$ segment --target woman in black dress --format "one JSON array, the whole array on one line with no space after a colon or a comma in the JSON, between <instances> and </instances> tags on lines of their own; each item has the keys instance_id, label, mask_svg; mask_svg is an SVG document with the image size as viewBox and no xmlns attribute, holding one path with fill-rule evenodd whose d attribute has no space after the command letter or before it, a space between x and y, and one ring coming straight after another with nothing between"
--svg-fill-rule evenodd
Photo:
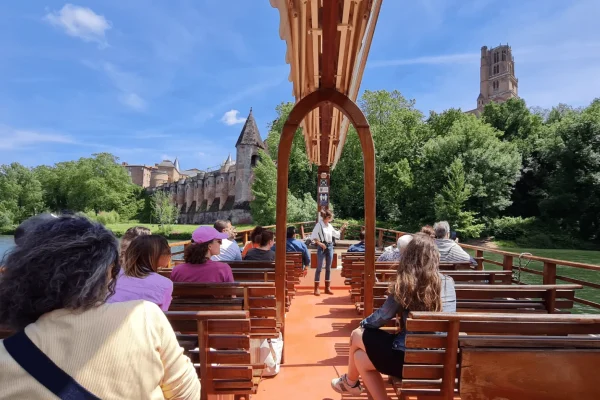
<instances>
[{"instance_id":1,"label":"woman in black dress","mask_svg":"<svg viewBox=\"0 0 600 400\"><path fill-rule=\"evenodd\" d=\"M432 238L424 233L416 233L407 247L398 265L396 281L391 283L388 297L383 306L361 322L359 327L351 333L348 372L340 377L332 380L331 385L336 392L358 395L364 390L358 381L360 376L374 400L388 400L382 374L402 378L406 332L404 328L409 311L433 311L456 312L456 297L453 279L438 272L439 253ZM402 314L401 326L403 331L395 335L379 329L397 315Z\"/></svg>"}]
</instances>

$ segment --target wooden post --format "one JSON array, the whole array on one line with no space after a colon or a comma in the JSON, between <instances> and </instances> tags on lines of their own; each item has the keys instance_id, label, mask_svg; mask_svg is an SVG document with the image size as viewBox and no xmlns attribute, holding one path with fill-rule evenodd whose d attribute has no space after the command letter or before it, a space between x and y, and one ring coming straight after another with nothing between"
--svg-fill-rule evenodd
<instances>
[{"instance_id":1,"label":"wooden post","mask_svg":"<svg viewBox=\"0 0 600 400\"><path fill-rule=\"evenodd\" d=\"M483 262L484 254L483 250L478 249L477 251L476 249L476 259L477 265L476 269L478 270L482 270L484 269Z\"/></svg>"},{"instance_id":2,"label":"wooden post","mask_svg":"<svg viewBox=\"0 0 600 400\"><path fill-rule=\"evenodd\" d=\"M504 255L503 258L503 270L505 270L512 271L513 267L513 256L508 255Z\"/></svg>"},{"instance_id":3,"label":"wooden post","mask_svg":"<svg viewBox=\"0 0 600 400\"><path fill-rule=\"evenodd\" d=\"M447 335L447 341L444 359L444 371L442 380L441 391L442 398L450 400L454 399L454 390L456 375L456 370L458 346L459 327L460 321L457 320L453 321L448 321L449 325Z\"/></svg>"},{"instance_id":4,"label":"wooden post","mask_svg":"<svg viewBox=\"0 0 600 400\"><path fill-rule=\"evenodd\" d=\"M248 241L248 233L246 230L243 234L243 245L245 245Z\"/></svg>"},{"instance_id":5,"label":"wooden post","mask_svg":"<svg viewBox=\"0 0 600 400\"><path fill-rule=\"evenodd\" d=\"M543 284L547 285L548 284L556 284L556 264L548 262L544 262L543 269Z\"/></svg>"},{"instance_id":6,"label":"wooden post","mask_svg":"<svg viewBox=\"0 0 600 400\"><path fill-rule=\"evenodd\" d=\"M383 247L383 243L384 233L383 229L378 229L378 248L382 249Z\"/></svg>"},{"instance_id":7,"label":"wooden post","mask_svg":"<svg viewBox=\"0 0 600 400\"><path fill-rule=\"evenodd\" d=\"M305 233L304 228L304 224L300 224L300 239L303 240L304 240Z\"/></svg>"}]
</instances>

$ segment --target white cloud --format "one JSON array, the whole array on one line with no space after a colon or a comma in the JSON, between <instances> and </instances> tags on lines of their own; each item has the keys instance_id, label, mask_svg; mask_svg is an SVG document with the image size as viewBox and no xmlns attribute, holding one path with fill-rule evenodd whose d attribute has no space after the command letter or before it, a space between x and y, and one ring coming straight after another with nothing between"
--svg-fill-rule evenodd
<instances>
[{"instance_id":1,"label":"white cloud","mask_svg":"<svg viewBox=\"0 0 600 400\"><path fill-rule=\"evenodd\" d=\"M225 124L229 126L243 123L247 120L246 119L241 117L238 117L239 111L234 109L233 109L226 112L225 113L221 119L221 121Z\"/></svg>"},{"instance_id":2,"label":"white cloud","mask_svg":"<svg viewBox=\"0 0 600 400\"><path fill-rule=\"evenodd\" d=\"M3 137L0 141L0 149L7 150L29 147L45 143L51 143L74 144L74 140L68 136L60 134L44 133L26 130L20 130L5 126L0 126L0 137Z\"/></svg>"},{"instance_id":3,"label":"white cloud","mask_svg":"<svg viewBox=\"0 0 600 400\"><path fill-rule=\"evenodd\" d=\"M50 12L45 16L45 20L55 26L62 28L66 34L74 37L78 37L83 40L89 42L96 42L102 47L108 46L105 34L107 30L111 29L111 24L104 16L96 14L92 9L69 4L65 4L61 10Z\"/></svg>"},{"instance_id":4,"label":"white cloud","mask_svg":"<svg viewBox=\"0 0 600 400\"><path fill-rule=\"evenodd\" d=\"M367 62L367 66L372 68L399 66L423 64L433 65L450 64L457 64L472 63L474 59L477 60L481 53L456 53L458 54L453 54L433 56L427 56L408 59L387 60L383 60Z\"/></svg>"},{"instance_id":5,"label":"white cloud","mask_svg":"<svg viewBox=\"0 0 600 400\"><path fill-rule=\"evenodd\" d=\"M142 111L146 108L146 104L145 100L135 93L122 93L119 97L120 102L134 110L138 111Z\"/></svg>"}]
</instances>

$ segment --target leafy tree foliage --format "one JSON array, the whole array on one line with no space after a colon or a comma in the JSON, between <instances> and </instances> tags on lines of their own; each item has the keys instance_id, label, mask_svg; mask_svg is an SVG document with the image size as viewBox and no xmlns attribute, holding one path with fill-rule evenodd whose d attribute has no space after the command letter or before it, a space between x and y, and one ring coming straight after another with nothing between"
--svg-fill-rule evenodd
<instances>
[{"instance_id":1,"label":"leafy tree foliage","mask_svg":"<svg viewBox=\"0 0 600 400\"><path fill-rule=\"evenodd\" d=\"M178 213L178 209L176 205L172 203L170 194L164 191L158 190L152 196L152 206L153 216L159 225L159 229L163 232L167 231L169 226L177 221Z\"/></svg>"},{"instance_id":2,"label":"leafy tree foliage","mask_svg":"<svg viewBox=\"0 0 600 400\"><path fill-rule=\"evenodd\" d=\"M290 157L290 161L289 176L294 178L289 180L288 186L292 194L298 198L303 198L305 193L316 193L316 182L317 168L310 163L306 151L306 147L301 127L295 132ZM265 141L268 153L273 160L276 162L279 143L283 127L294 105L292 102L285 102L280 104L276 107L277 117L270 125L268 135Z\"/></svg>"},{"instance_id":3,"label":"leafy tree foliage","mask_svg":"<svg viewBox=\"0 0 600 400\"><path fill-rule=\"evenodd\" d=\"M471 211L464 211L464 207L471 194L470 188L466 183L464 168L461 160L456 158L452 163L448 169L448 174L447 182L435 198L435 210L436 220L447 220L451 225L461 236L466 238L479 237L484 226L476 222L475 213Z\"/></svg>"},{"instance_id":4,"label":"leafy tree foliage","mask_svg":"<svg viewBox=\"0 0 600 400\"><path fill-rule=\"evenodd\" d=\"M127 171L118 162L118 158L108 153L101 153L89 158L81 158L76 161L61 162L52 167L44 166L36 168L35 173L42 185L45 203L50 209L58 211L64 209L79 211L93 210L96 214L102 211L117 211L123 219L128 219L137 215L144 203L144 196L141 189L132 183Z\"/></svg>"},{"instance_id":5,"label":"leafy tree foliage","mask_svg":"<svg viewBox=\"0 0 600 400\"><path fill-rule=\"evenodd\" d=\"M250 204L252 215L255 222L260 225L270 225L275 224L276 216L277 169L273 160L267 153L260 151L260 160L254 170L254 181L252 187L252 192L254 196L254 200ZM301 197L296 197L288 188L288 215L287 217L289 221L308 221L314 219L317 211L317 205L311 194L307 192Z\"/></svg>"},{"instance_id":6,"label":"leafy tree foliage","mask_svg":"<svg viewBox=\"0 0 600 400\"><path fill-rule=\"evenodd\" d=\"M44 205L41 185L39 181L31 170L18 163L11 163L13 164L0 166L0 223L3 225L18 224L30 216L44 210Z\"/></svg>"}]
</instances>

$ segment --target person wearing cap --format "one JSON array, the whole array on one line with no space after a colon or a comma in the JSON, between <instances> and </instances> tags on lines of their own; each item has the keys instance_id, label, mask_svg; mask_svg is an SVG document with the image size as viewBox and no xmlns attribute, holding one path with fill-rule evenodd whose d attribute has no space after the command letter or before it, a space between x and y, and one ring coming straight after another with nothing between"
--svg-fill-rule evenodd
<instances>
[{"instance_id":1,"label":"person wearing cap","mask_svg":"<svg viewBox=\"0 0 600 400\"><path fill-rule=\"evenodd\" d=\"M223 240L228 238L229 234L218 232L215 228L208 226L200 226L192 233L192 243L185 247L184 254L184 259L185 263L175 266L171 274L171 281L176 282L209 283L230 282L234 281L232 272L230 266L222 262L211 260L212 256L220 254L220 247Z\"/></svg>"}]
</instances>

